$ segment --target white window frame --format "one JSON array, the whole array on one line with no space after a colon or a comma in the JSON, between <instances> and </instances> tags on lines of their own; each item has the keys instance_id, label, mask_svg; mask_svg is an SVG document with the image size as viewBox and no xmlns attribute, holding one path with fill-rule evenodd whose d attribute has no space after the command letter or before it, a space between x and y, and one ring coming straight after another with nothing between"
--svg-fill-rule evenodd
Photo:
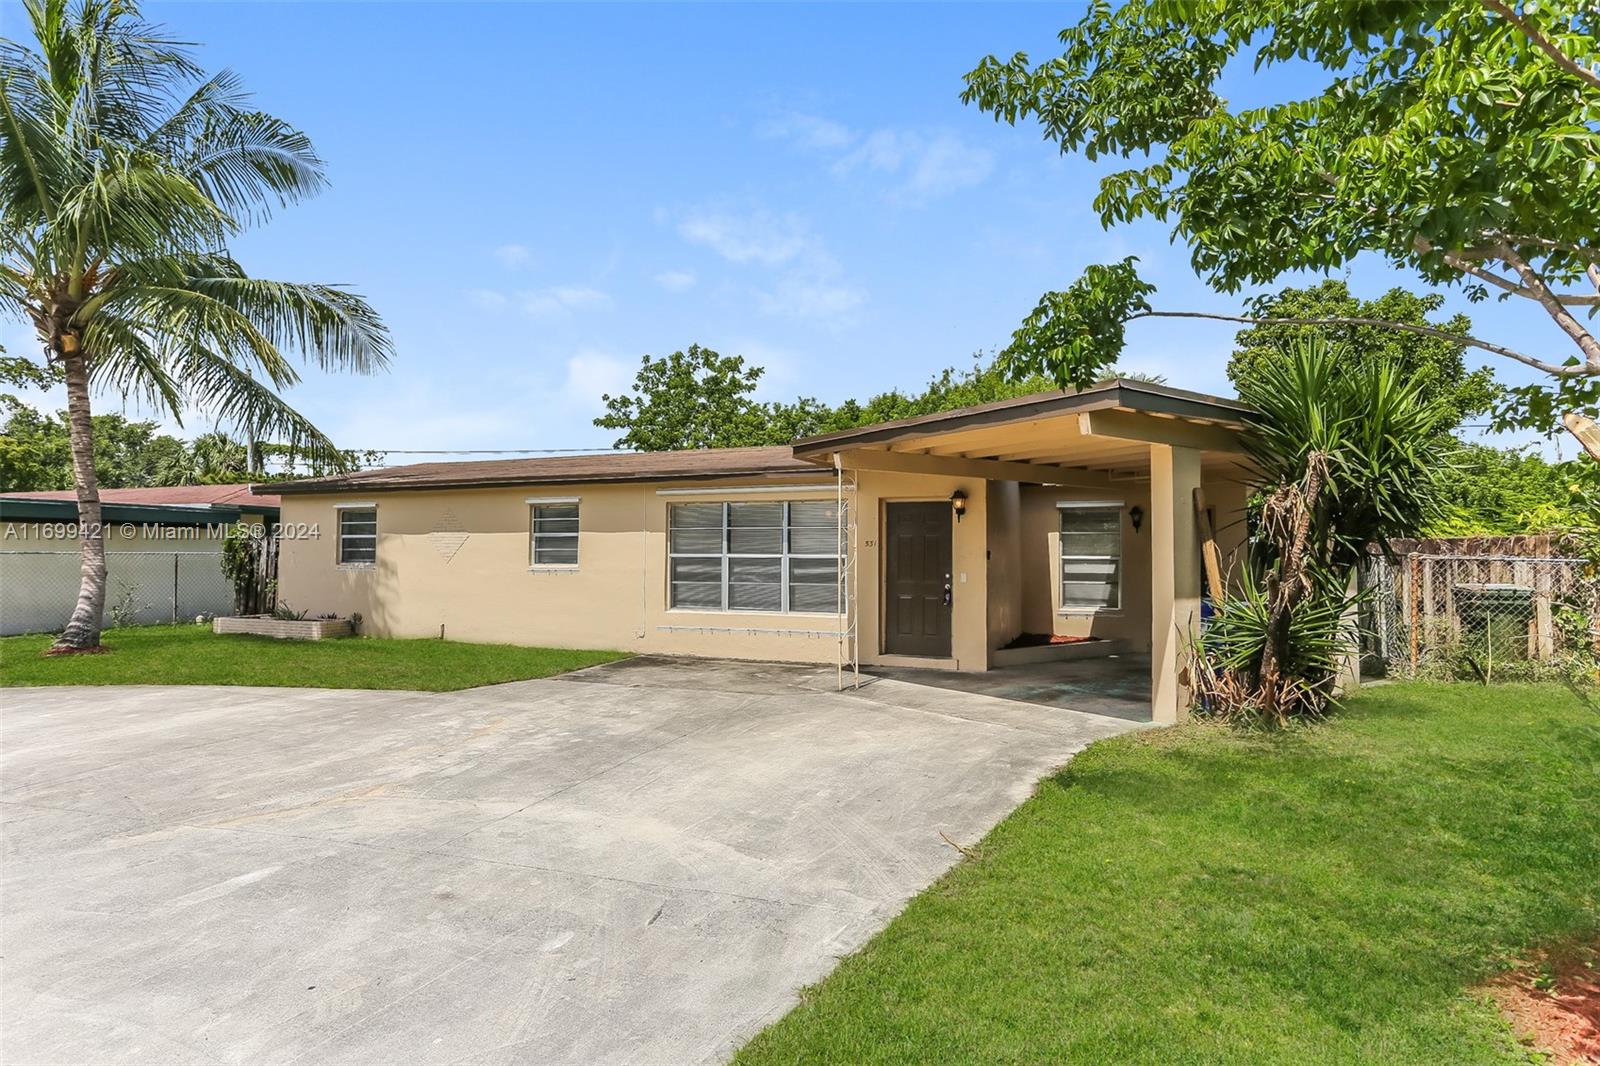
<instances>
[{"instance_id":1,"label":"white window frame","mask_svg":"<svg viewBox=\"0 0 1600 1066\"><path fill-rule=\"evenodd\" d=\"M781 533L780 553L732 553L728 550L731 526L729 508L731 504L746 501L720 500L687 501L668 504L666 527L667 546L666 593L668 611L692 613L769 614L779 613L805 616L836 617L839 610L819 611L791 610L790 605L790 559L829 559L835 562L834 586L838 597L838 570L840 556L837 550L833 553L799 553L790 551L791 530L790 509L793 503L835 504L835 500L802 498L759 502L782 503L784 509ZM774 611L729 606L730 586L730 559L778 559L780 570L780 607ZM687 506L694 503L715 504L722 508L720 553L674 552L671 546L672 522L672 507ZM720 607L677 607L673 602L673 560L680 558L720 559Z\"/></svg>"},{"instance_id":2,"label":"white window frame","mask_svg":"<svg viewBox=\"0 0 1600 1066\"><path fill-rule=\"evenodd\" d=\"M1055 583L1059 614L1073 616L1119 613L1123 608L1126 540L1123 527L1123 516L1126 500L1075 500L1055 502L1058 514L1057 529L1057 549L1055 561ZM1065 599L1063 564L1068 559L1103 560L1109 557L1101 555L1068 555L1065 550L1064 534L1061 529L1060 512L1068 510L1087 510L1092 509L1112 509L1118 517L1117 532L1118 544L1116 590L1116 602L1115 606L1080 604L1068 604Z\"/></svg>"},{"instance_id":3,"label":"white window frame","mask_svg":"<svg viewBox=\"0 0 1600 1066\"><path fill-rule=\"evenodd\" d=\"M342 570L372 570L376 568L378 551L378 504L374 502L345 502L335 504L336 518L336 568ZM369 511L373 513L373 531L371 535L373 548L373 559L369 561L345 561L344 556L345 542L347 538L343 528L343 511ZM364 538L364 534L347 535L352 539L359 537Z\"/></svg>"},{"instance_id":4,"label":"white window frame","mask_svg":"<svg viewBox=\"0 0 1600 1066\"><path fill-rule=\"evenodd\" d=\"M575 571L580 568L582 557L582 517L581 496L565 496L563 497L529 497L525 501L528 508L529 542L528 570L538 572L550 572ZM539 563L535 561L537 557L537 539L539 535L535 528L535 509L542 505L576 505L579 511L578 556L579 561L574 563ZM556 534L562 536L571 536L571 534Z\"/></svg>"}]
</instances>

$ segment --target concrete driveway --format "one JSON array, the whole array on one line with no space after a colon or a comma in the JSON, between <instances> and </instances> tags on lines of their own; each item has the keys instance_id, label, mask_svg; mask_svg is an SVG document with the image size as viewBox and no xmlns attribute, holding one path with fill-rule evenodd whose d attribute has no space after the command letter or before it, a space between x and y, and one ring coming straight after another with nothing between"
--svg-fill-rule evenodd
<instances>
[{"instance_id":1,"label":"concrete driveway","mask_svg":"<svg viewBox=\"0 0 1600 1066\"><path fill-rule=\"evenodd\" d=\"M276 689L132 688L3 690L0 732L4 851L0 1058L7 1062L284 1063L688 1062L723 1059L884 924L959 857L939 836L973 842L1028 795L1036 781L1090 741L1135 727L1126 721L886 679L840 695L831 670L641 659L561 678L444 694Z\"/></svg>"}]
</instances>

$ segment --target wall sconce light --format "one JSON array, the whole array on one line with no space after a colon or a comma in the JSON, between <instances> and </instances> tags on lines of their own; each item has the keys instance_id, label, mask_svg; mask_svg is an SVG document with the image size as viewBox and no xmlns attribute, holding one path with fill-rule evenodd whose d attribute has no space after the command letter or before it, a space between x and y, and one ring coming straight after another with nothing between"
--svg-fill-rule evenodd
<instances>
[{"instance_id":1,"label":"wall sconce light","mask_svg":"<svg viewBox=\"0 0 1600 1066\"><path fill-rule=\"evenodd\" d=\"M950 500L958 524L966 512L967 494L962 490L958 489L951 495Z\"/></svg>"},{"instance_id":2,"label":"wall sconce light","mask_svg":"<svg viewBox=\"0 0 1600 1066\"><path fill-rule=\"evenodd\" d=\"M1129 517L1133 530L1137 534L1141 528L1145 513L1142 507L1135 505L1129 509Z\"/></svg>"}]
</instances>

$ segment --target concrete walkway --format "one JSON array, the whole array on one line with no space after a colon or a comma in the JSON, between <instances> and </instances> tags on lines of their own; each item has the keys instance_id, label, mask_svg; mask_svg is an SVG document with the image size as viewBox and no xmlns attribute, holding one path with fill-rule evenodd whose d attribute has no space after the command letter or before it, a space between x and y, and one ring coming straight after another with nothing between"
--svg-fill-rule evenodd
<instances>
[{"instance_id":1,"label":"concrete walkway","mask_svg":"<svg viewBox=\"0 0 1600 1066\"><path fill-rule=\"evenodd\" d=\"M445 694L210 688L9 689L0 696L0 805L4 851L0 1058L7 1062L202 1063L673 1063L723 1059L874 933L958 857L938 834L973 842L1028 795L1036 781L1090 741L1135 727L1126 721L886 679L840 695L830 670L641 659L566 677Z\"/></svg>"}]
</instances>

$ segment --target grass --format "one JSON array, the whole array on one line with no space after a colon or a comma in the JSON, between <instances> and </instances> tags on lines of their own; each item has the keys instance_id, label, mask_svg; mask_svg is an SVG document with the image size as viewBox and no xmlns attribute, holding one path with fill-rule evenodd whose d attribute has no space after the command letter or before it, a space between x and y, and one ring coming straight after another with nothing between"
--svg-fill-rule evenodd
<instances>
[{"instance_id":1,"label":"grass","mask_svg":"<svg viewBox=\"0 0 1600 1066\"><path fill-rule=\"evenodd\" d=\"M1557 686L1418 685L1372 688L1324 725L1267 736L1202 725L1122 737L1091 746L984 840L973 858L963 862L740 1053L736 1063L1014 1062L1467 1064L1535 1061L1474 985L1533 947L1595 937L1600 920L1600 706Z\"/></svg>"},{"instance_id":2,"label":"grass","mask_svg":"<svg viewBox=\"0 0 1600 1066\"><path fill-rule=\"evenodd\" d=\"M0 638L0 686L161 684L231 685L448 691L502 682L544 677L626 657L621 652L568 650L421 639L352 638L323 641L289 641L242 635L215 635L205 626L124 627L105 631L106 654L42 657L53 638L45 634Z\"/></svg>"}]
</instances>

